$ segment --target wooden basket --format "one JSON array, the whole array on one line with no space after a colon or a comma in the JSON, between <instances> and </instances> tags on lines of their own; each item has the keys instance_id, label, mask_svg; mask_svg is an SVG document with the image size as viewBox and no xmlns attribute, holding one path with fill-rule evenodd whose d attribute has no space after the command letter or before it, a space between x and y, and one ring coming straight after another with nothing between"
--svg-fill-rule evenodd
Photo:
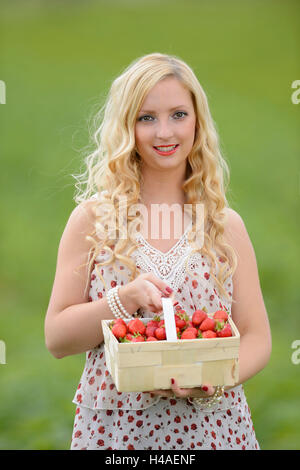
<instances>
[{"instance_id":1,"label":"wooden basket","mask_svg":"<svg viewBox=\"0 0 300 470\"><path fill-rule=\"evenodd\" d=\"M180 387L187 388L197 387L203 384L233 386L238 382L239 374L239 355L240 335L232 319L229 316L229 322L231 326L233 337L201 339L190 340L162 341L127 343L119 343L108 327L112 320L102 320L102 324L105 346L106 364L109 371L119 392L140 392L161 389L170 389L171 378L175 379ZM149 322L151 318L140 318L145 323Z\"/></svg>"}]
</instances>

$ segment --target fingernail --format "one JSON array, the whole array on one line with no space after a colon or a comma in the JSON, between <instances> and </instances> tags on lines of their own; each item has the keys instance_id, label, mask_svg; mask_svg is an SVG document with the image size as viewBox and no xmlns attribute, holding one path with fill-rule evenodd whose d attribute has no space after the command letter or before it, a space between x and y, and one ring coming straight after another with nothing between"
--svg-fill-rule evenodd
<instances>
[{"instance_id":1,"label":"fingernail","mask_svg":"<svg viewBox=\"0 0 300 470\"><path fill-rule=\"evenodd\" d=\"M173 378L171 378L171 383L174 384L175 382Z\"/></svg>"},{"instance_id":2,"label":"fingernail","mask_svg":"<svg viewBox=\"0 0 300 470\"><path fill-rule=\"evenodd\" d=\"M169 293L172 293L173 291L174 290L169 287L166 287L166 291Z\"/></svg>"},{"instance_id":3,"label":"fingernail","mask_svg":"<svg viewBox=\"0 0 300 470\"><path fill-rule=\"evenodd\" d=\"M203 391L207 392L208 391L208 387L207 386L203 386L202 389Z\"/></svg>"}]
</instances>

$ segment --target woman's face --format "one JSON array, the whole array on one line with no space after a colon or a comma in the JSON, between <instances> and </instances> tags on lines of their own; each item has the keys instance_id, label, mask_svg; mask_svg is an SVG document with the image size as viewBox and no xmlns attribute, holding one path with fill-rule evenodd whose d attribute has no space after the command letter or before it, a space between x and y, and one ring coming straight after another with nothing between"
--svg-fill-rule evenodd
<instances>
[{"instance_id":1,"label":"woman's face","mask_svg":"<svg viewBox=\"0 0 300 470\"><path fill-rule=\"evenodd\" d=\"M174 77L169 77L156 84L148 94L145 99L138 114L135 129L136 148L144 164L153 168L160 169L164 168L169 169L180 166L186 167L187 158L193 146L195 135L196 116L191 95L189 91Z\"/></svg>"}]
</instances>

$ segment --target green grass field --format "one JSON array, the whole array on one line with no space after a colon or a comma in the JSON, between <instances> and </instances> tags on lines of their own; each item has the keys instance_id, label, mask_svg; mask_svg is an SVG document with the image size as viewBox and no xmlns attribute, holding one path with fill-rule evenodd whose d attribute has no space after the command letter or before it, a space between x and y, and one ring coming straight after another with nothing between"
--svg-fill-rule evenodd
<instances>
[{"instance_id":1,"label":"green grass field","mask_svg":"<svg viewBox=\"0 0 300 470\"><path fill-rule=\"evenodd\" d=\"M262 289L269 316L273 338L272 357L267 367L244 385L258 439L263 449L300 449L299 366L291 362L293 340L300 339L299 292L299 212L300 206L299 123L300 106L292 103L292 82L300 78L299 50L300 4L297 0L209 1L88 1L82 2L60 1L0 1L0 29L1 33L0 78L6 85L6 105L0 105L1 199L2 204L0 285L1 293L0 338L6 345L6 365L0 365L0 449L69 449L75 407L72 401L84 364L84 354L56 361L45 348L43 325L55 271L58 242L73 206L74 181L70 175L79 171L89 136L90 119L99 107L113 79L135 58L150 52L172 53L184 59L195 71L206 93L220 137L223 153L229 164L231 176L228 198L232 206L243 217L256 252Z\"/></svg>"}]
</instances>

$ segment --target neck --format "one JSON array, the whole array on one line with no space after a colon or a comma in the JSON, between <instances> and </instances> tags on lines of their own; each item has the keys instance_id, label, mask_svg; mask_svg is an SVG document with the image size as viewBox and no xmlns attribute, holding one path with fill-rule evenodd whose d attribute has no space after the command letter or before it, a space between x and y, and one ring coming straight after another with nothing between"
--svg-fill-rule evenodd
<instances>
[{"instance_id":1,"label":"neck","mask_svg":"<svg viewBox=\"0 0 300 470\"><path fill-rule=\"evenodd\" d=\"M182 187L184 180L183 174L171 174L167 172L162 172L158 174L154 171L152 175L148 174L146 178L144 177L141 185L140 196L140 201L147 206L151 204L166 204L171 205L176 203L182 205L186 202L186 195L183 190Z\"/></svg>"}]
</instances>

